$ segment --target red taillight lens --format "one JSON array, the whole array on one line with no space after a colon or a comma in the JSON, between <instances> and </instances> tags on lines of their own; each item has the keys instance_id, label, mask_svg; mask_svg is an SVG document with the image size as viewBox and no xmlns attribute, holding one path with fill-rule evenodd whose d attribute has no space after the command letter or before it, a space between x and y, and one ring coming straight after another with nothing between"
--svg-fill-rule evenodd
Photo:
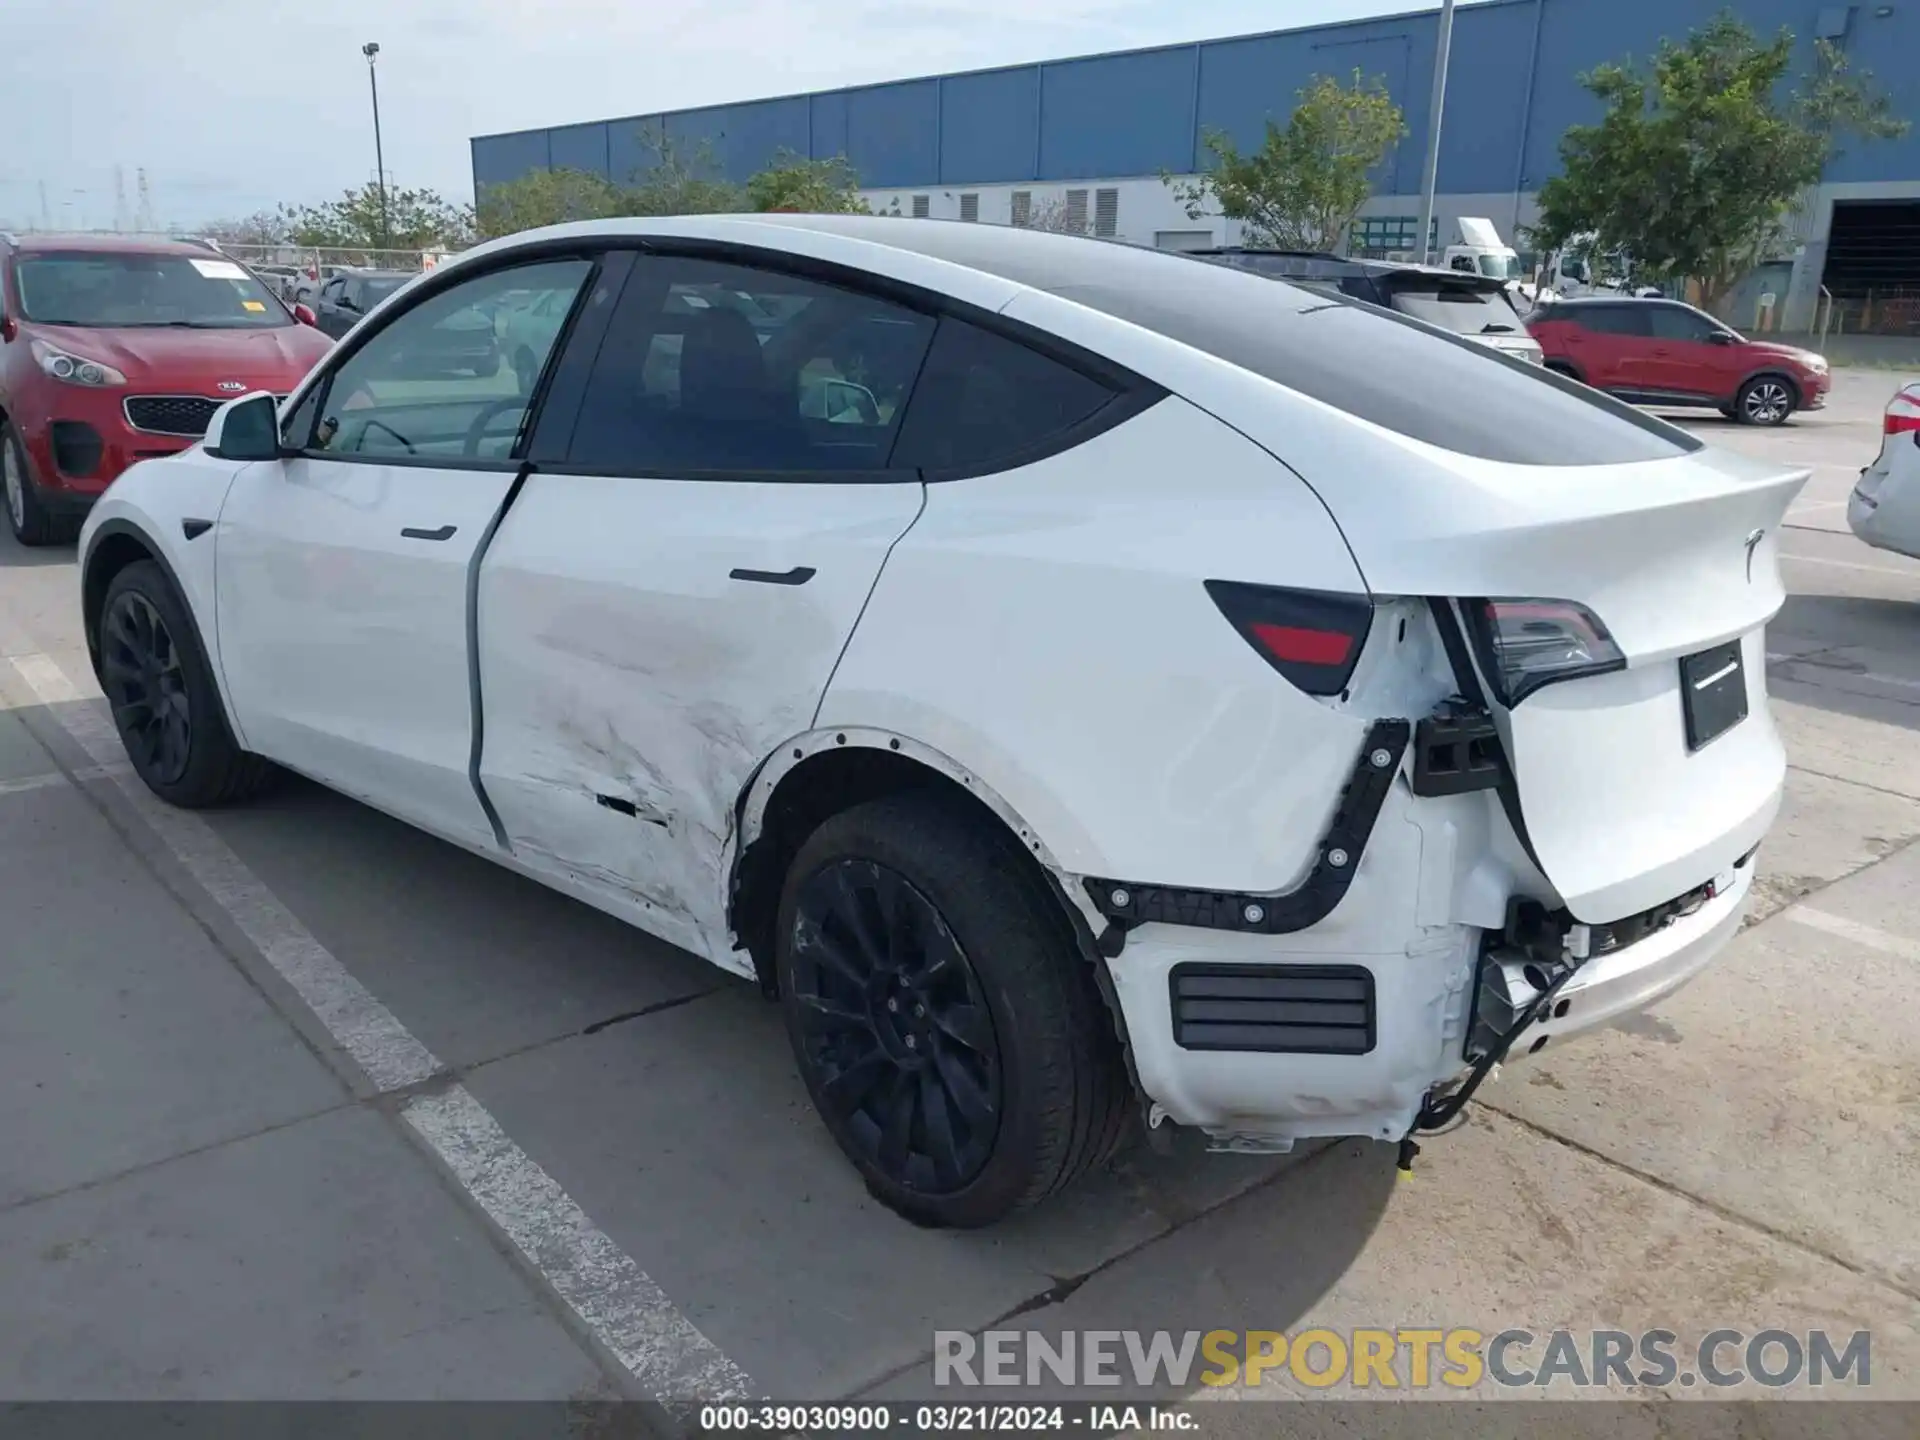
<instances>
[{"instance_id":1,"label":"red taillight lens","mask_svg":"<svg viewBox=\"0 0 1920 1440\"><path fill-rule=\"evenodd\" d=\"M1499 702L1510 709L1534 691L1554 682L1623 669L1626 659L1597 615L1577 602L1540 598L1484 599L1464 605Z\"/></svg>"},{"instance_id":2,"label":"red taillight lens","mask_svg":"<svg viewBox=\"0 0 1920 1440\"><path fill-rule=\"evenodd\" d=\"M1920 387L1909 386L1896 393L1885 413L1883 424L1883 434L1888 436L1905 433L1913 433L1920 438Z\"/></svg>"},{"instance_id":3,"label":"red taillight lens","mask_svg":"<svg viewBox=\"0 0 1920 1440\"><path fill-rule=\"evenodd\" d=\"M1310 695L1335 695L1343 691L1359 657L1374 616L1371 599L1365 595L1297 590L1217 580L1206 582L1207 591L1221 611L1267 663L1299 689Z\"/></svg>"}]
</instances>

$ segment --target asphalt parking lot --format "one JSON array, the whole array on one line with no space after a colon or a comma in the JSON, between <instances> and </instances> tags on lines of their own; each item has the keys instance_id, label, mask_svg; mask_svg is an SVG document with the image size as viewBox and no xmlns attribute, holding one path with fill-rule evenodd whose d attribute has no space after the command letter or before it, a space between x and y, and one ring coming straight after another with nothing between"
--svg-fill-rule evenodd
<instances>
[{"instance_id":1,"label":"asphalt parking lot","mask_svg":"<svg viewBox=\"0 0 1920 1440\"><path fill-rule=\"evenodd\" d=\"M1865 549L1845 531L1844 496L1874 451L1892 372L1841 371L1831 406L1772 433L1689 417L1712 442L1815 467L1781 544L1791 599L1768 636L1776 711L1794 765L1748 927L1725 959L1655 1012L1502 1073L1454 1133L1430 1140L1410 1181L1396 1181L1391 1147L1351 1143L1273 1160L1136 1147L1061 1203L985 1234L923 1232L872 1203L807 1106L776 1011L747 987L601 916L315 787L293 783L250 808L186 818L157 805L123 768L84 656L72 551L26 552L0 536L0 1400L150 1398L530 1399L635 1396L689 1382L792 1399L928 1395L935 1330L1044 1329L1524 1328L1872 1330L1872 1397L1920 1398L1920 1005L1920 564ZM1221 1417L1221 1427L1271 1434L1267 1419Z\"/></svg>"}]
</instances>

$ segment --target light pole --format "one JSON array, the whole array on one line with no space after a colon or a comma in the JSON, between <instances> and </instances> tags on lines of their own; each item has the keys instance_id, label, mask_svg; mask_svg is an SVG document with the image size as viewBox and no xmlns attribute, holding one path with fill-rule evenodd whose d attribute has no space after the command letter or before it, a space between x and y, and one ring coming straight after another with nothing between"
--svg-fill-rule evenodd
<instances>
[{"instance_id":1,"label":"light pole","mask_svg":"<svg viewBox=\"0 0 1920 1440\"><path fill-rule=\"evenodd\" d=\"M375 61L380 49L379 43L369 42L361 47L368 64L376 151L376 177L380 202L382 247L386 249L390 240L389 218L380 125Z\"/></svg>"},{"instance_id":2,"label":"light pole","mask_svg":"<svg viewBox=\"0 0 1920 1440\"><path fill-rule=\"evenodd\" d=\"M1440 142L1454 13L1454 0L1443 0L1438 26L1435 68L1430 108L1428 145L1423 177L1419 238L1422 263L1430 263L1432 258L1432 233Z\"/></svg>"}]
</instances>

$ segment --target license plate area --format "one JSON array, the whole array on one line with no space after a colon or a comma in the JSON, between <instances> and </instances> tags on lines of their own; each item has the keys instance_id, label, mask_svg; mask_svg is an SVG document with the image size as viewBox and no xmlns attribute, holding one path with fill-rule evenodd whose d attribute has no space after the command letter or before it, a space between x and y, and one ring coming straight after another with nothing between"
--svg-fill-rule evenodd
<instances>
[{"instance_id":1,"label":"license plate area","mask_svg":"<svg viewBox=\"0 0 1920 1440\"><path fill-rule=\"evenodd\" d=\"M1748 714L1747 684L1741 643L1736 640L1682 658L1679 663L1683 712L1688 750L1700 749L1744 720Z\"/></svg>"}]
</instances>

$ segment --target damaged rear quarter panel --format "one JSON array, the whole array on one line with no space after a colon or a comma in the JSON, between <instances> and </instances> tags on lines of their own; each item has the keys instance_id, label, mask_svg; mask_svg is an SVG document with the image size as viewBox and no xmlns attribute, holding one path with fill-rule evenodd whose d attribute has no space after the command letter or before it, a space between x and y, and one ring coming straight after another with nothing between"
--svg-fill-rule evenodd
<instances>
[{"instance_id":1,"label":"damaged rear quarter panel","mask_svg":"<svg viewBox=\"0 0 1920 1440\"><path fill-rule=\"evenodd\" d=\"M929 486L926 513L897 546L825 698L819 726L868 726L917 739L978 776L1031 825L1067 873L1219 889L1277 890L1305 875L1369 720L1310 698L1281 680L1218 612L1203 585L1214 578L1363 593L1366 587L1339 532L1314 494L1268 453L1187 402L1171 397L1086 443L1015 471Z\"/></svg>"},{"instance_id":2,"label":"damaged rear quarter panel","mask_svg":"<svg viewBox=\"0 0 1920 1440\"><path fill-rule=\"evenodd\" d=\"M528 865L590 888L621 916L736 971L746 963L728 944L724 912L725 879L736 804L747 781L778 743L810 727L823 690L892 545L921 511L919 483L776 483L535 474L531 475L482 562L478 622L484 728L480 778L516 855ZM771 585L730 578L735 568L780 573L799 566L816 571L804 585Z\"/></svg>"}]
</instances>

